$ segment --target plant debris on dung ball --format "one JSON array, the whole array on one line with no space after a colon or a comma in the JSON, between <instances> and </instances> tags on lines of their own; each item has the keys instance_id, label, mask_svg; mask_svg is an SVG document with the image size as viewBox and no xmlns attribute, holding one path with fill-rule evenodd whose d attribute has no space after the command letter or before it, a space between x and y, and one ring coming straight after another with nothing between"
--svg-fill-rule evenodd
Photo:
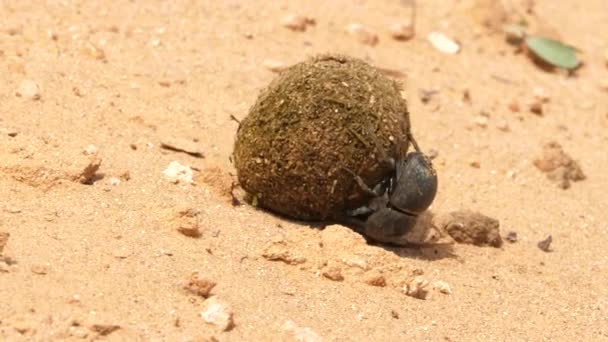
<instances>
[{"instance_id":1,"label":"plant debris on dung ball","mask_svg":"<svg viewBox=\"0 0 608 342\"><path fill-rule=\"evenodd\" d=\"M386 158L397 158L407 153L410 124L406 101L401 97L399 84L383 75L373 67L361 60L341 55L320 55L286 69L262 91L246 118L241 122L238 130L233 154L239 182L243 188L259 206L291 218L305 220L322 220L336 218L347 210L364 205L367 198L348 169L357 174L371 187L383 180L390 171L382 161Z\"/></svg>"}]
</instances>

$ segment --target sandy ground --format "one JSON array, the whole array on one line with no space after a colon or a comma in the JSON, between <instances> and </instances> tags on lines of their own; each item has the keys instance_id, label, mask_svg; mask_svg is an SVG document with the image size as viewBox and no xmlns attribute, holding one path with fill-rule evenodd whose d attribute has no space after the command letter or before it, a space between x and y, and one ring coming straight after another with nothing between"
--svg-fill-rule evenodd
<instances>
[{"instance_id":1,"label":"sandy ground","mask_svg":"<svg viewBox=\"0 0 608 342\"><path fill-rule=\"evenodd\" d=\"M608 6L605 0L573 1L506 1L508 15L531 6L532 14L525 14L538 29L578 46L585 65L572 76L542 70L481 23L497 21L501 13L487 1L420 1L417 8L416 37L404 43L392 39L389 26L409 18L409 7L401 1L174 1L56 2L2 1L0 9L0 244L0 340L196 340L200 341L335 340L382 341L425 340L608 340L608 172L608 94L602 87L608 79ZM265 66L270 60L288 65L330 50L362 58L379 67L401 71L412 114L413 131L422 147L435 151L440 188L432 211L442 213L460 209L472 209L499 220L502 235L514 230L520 239L497 248L457 244L450 250L372 246L346 227L332 226L322 230L303 223L289 221L245 205L233 207L228 193L234 171L229 160L237 124L229 117L243 118L263 87L276 75ZM563 190L533 165L544 145L556 140L581 167L587 178ZM438 52L425 38L430 31L440 31L461 43L461 51L454 56ZM171 183L162 172L173 160L194 168L194 184ZM220 315L231 309L235 326L227 331L206 322L200 313L219 301ZM193 272L216 283L208 300L183 288ZM356 22L379 34L377 46L365 45L343 29ZM293 32L280 24L288 14L303 14L317 21L304 32ZM205 154L203 158L160 148L161 142L180 139ZM426 300L407 296L402 289L420 281L429 281ZM539 88L548 96L541 116L528 110ZM552 252L543 252L536 244L552 234ZM421 90L438 90L426 104L418 96ZM450 285L450 295L432 287L440 281ZM198 238L180 234L178 229L201 230ZM90 172L83 172L94 157Z\"/></svg>"}]
</instances>

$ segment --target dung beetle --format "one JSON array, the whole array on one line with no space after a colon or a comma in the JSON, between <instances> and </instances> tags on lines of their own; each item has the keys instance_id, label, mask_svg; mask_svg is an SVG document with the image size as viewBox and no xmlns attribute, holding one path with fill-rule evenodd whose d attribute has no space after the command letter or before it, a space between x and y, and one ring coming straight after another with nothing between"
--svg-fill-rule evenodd
<instances>
[{"instance_id":1,"label":"dung beetle","mask_svg":"<svg viewBox=\"0 0 608 342\"><path fill-rule=\"evenodd\" d=\"M395 243L415 226L418 216L430 206L436 195L438 182L436 173L429 158L422 153L414 139L408 134L415 151L399 157L396 161L391 158L384 157L380 162L386 165L388 170L387 175L380 183L371 188L366 184L362 178L350 170L344 169L353 175L358 185L370 198L367 205L347 212L346 217L343 218L345 224L349 225L357 231L370 239L383 243Z\"/></svg>"}]
</instances>

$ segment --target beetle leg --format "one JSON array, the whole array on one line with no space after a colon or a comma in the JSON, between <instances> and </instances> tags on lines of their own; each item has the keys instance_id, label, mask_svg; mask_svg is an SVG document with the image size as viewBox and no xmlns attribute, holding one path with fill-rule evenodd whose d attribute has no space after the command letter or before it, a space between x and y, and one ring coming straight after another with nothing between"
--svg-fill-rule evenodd
<instances>
[{"instance_id":1,"label":"beetle leg","mask_svg":"<svg viewBox=\"0 0 608 342\"><path fill-rule=\"evenodd\" d=\"M363 179L351 170L343 167L342 169L343 169L352 175L355 180L360 188L367 194L374 197L382 196L385 190L383 187L376 187L372 189L365 183Z\"/></svg>"},{"instance_id":2,"label":"beetle leg","mask_svg":"<svg viewBox=\"0 0 608 342\"><path fill-rule=\"evenodd\" d=\"M368 237L379 242L388 243L394 243L401 237L414 227L416 223L417 216L405 214L390 208L383 208L369 216L364 225L363 234Z\"/></svg>"}]
</instances>

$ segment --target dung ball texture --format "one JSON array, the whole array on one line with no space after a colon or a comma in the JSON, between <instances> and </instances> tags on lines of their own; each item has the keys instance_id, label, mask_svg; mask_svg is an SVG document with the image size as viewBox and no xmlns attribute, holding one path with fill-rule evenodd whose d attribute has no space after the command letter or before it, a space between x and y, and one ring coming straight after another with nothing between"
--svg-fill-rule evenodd
<instances>
[{"instance_id":1,"label":"dung ball texture","mask_svg":"<svg viewBox=\"0 0 608 342\"><path fill-rule=\"evenodd\" d=\"M235 143L233 157L240 185L259 206L291 218L303 220L322 220L342 217L346 210L362 206L369 198L357 184L349 170L361 177L368 186L373 187L387 177L390 170L382 161L388 158L397 158L407 152L410 125L406 102L401 96L399 84L381 74L378 70L361 60L341 55L322 55L292 66L281 72L259 96L246 118L240 123Z\"/></svg>"}]
</instances>

